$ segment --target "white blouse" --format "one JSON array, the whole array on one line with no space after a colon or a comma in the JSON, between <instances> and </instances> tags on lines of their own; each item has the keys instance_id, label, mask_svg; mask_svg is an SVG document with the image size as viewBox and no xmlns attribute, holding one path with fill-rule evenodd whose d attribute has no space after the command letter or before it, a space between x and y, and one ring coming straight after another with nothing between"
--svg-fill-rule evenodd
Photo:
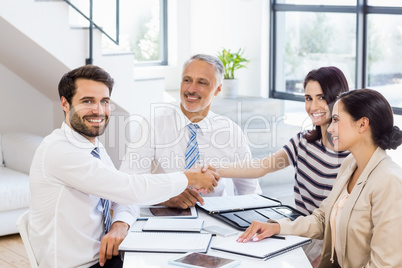
<instances>
[{"instance_id":1,"label":"white blouse","mask_svg":"<svg viewBox=\"0 0 402 268\"><path fill-rule=\"evenodd\" d=\"M344 188L342 191L333 207L330 218L331 231L332 243L332 248L331 261L333 262L334 249L336 251L337 255L338 262L342 267L342 256L341 252L342 252L339 232L337 232L337 228L339 225L339 221L341 217L342 211L342 210L348 199L350 195L347 190L347 186L348 184L346 183Z\"/></svg>"}]
</instances>

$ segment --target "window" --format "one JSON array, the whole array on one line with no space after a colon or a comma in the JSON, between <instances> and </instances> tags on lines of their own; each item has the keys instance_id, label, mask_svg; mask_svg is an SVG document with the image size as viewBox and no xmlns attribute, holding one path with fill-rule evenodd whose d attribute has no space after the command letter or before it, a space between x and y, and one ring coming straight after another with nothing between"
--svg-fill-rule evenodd
<instances>
[{"instance_id":1,"label":"window","mask_svg":"<svg viewBox=\"0 0 402 268\"><path fill-rule=\"evenodd\" d=\"M145 1L141 0L120 0L120 49L134 53L135 61L135 65L167 65L167 0L149 0Z\"/></svg>"},{"instance_id":2,"label":"window","mask_svg":"<svg viewBox=\"0 0 402 268\"><path fill-rule=\"evenodd\" d=\"M104 53L129 52L134 54L136 64L141 65L167 65L167 0L116 0L112 1L108 0L97 0L93 1L93 20L96 25L100 27L103 33L102 38L102 47ZM70 24L79 27L88 27L88 22L83 16L90 17L90 1L72 0L70 2L77 8L70 13ZM119 45L114 44L118 40Z\"/></svg>"},{"instance_id":3,"label":"window","mask_svg":"<svg viewBox=\"0 0 402 268\"><path fill-rule=\"evenodd\" d=\"M368 56L367 63L367 87L378 90L385 96L392 106L402 108L402 15L369 14L367 18L367 34L367 52Z\"/></svg>"},{"instance_id":4,"label":"window","mask_svg":"<svg viewBox=\"0 0 402 268\"><path fill-rule=\"evenodd\" d=\"M113 51L130 52L134 53L135 65L167 65L167 0L119 0L120 11L119 30L119 46L117 46L103 35L103 50L113 53ZM109 8L111 1L101 0L105 2L104 6ZM110 21L104 25L109 25L114 23ZM102 2L94 2L99 4Z\"/></svg>"},{"instance_id":5,"label":"window","mask_svg":"<svg viewBox=\"0 0 402 268\"><path fill-rule=\"evenodd\" d=\"M325 66L333 65L341 69L348 80L351 89L367 87L380 91L388 100L394 108L395 113L402 114L402 60L402 1L397 0L271 0L271 51L270 96L276 98L298 100L303 100L303 81L305 76L310 70Z\"/></svg>"}]
</instances>

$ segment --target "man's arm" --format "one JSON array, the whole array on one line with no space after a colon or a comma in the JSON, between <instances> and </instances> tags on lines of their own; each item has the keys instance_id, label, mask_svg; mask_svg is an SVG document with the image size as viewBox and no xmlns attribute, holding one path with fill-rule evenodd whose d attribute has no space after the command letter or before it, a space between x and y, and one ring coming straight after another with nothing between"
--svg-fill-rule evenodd
<instances>
[{"instance_id":1,"label":"man's arm","mask_svg":"<svg viewBox=\"0 0 402 268\"><path fill-rule=\"evenodd\" d=\"M201 174L201 172L190 174L184 174L180 172L165 174L134 174L130 175L119 171L105 163L95 158L89 153L84 150L78 151L68 143L64 143L59 146L47 146L47 151L54 151L47 154L43 162L45 166L46 173L45 176L53 177L69 186L85 193L104 198L125 205L137 204L140 205L149 205L159 203L179 194L185 190L189 185L196 189L205 189L210 191L217 183L215 179L215 174L211 173L207 174ZM59 163L63 163L62 167Z\"/></svg>"},{"instance_id":2,"label":"man's arm","mask_svg":"<svg viewBox=\"0 0 402 268\"><path fill-rule=\"evenodd\" d=\"M127 235L130 227L126 222L117 221L112 224L110 229L108 233L102 237L100 249L99 254L99 262L100 266L104 265L107 259L111 259L114 255L115 256L119 255L119 246Z\"/></svg>"},{"instance_id":3,"label":"man's arm","mask_svg":"<svg viewBox=\"0 0 402 268\"><path fill-rule=\"evenodd\" d=\"M188 188L186 188L181 194L175 197L173 197L168 200L164 202L160 203L160 205L162 205L173 208L178 208L187 209L187 208L195 206L197 202L199 202L204 205L204 200L198 192L192 189Z\"/></svg>"},{"instance_id":4,"label":"man's arm","mask_svg":"<svg viewBox=\"0 0 402 268\"><path fill-rule=\"evenodd\" d=\"M102 238L101 243L99 254L99 262L101 266L105 263L107 259L111 259L113 256L117 256L119 254L118 249L119 246L126 236L130 227L135 221L139 214L139 207L134 205L128 206L123 206L116 203L112 203L113 216L112 223L111 227L108 233Z\"/></svg>"}]
</instances>

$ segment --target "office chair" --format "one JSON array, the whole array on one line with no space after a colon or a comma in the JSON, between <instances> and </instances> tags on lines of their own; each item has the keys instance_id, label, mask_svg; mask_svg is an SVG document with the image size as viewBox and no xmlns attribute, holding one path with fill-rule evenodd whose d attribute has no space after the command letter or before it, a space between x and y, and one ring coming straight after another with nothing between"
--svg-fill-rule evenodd
<instances>
[{"instance_id":1,"label":"office chair","mask_svg":"<svg viewBox=\"0 0 402 268\"><path fill-rule=\"evenodd\" d=\"M31 265L31 268L38 268L38 265L36 259L32 250L28 235L28 210L21 215L17 221L17 226L21 237L28 256L29 261Z\"/></svg>"}]
</instances>

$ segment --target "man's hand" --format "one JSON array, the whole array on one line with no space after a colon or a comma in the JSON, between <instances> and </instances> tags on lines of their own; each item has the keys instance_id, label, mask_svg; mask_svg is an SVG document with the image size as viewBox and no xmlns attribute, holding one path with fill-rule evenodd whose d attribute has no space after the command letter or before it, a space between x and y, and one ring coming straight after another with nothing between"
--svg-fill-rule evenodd
<instances>
[{"instance_id":1,"label":"man's hand","mask_svg":"<svg viewBox=\"0 0 402 268\"><path fill-rule=\"evenodd\" d=\"M207 170L206 172L202 172L199 166L195 168L189 169L184 171L184 173L187 177L188 181L188 186L192 186L194 188L198 191L200 190L205 193L210 193L218 184L218 182L220 178L219 174L211 170Z\"/></svg>"},{"instance_id":2,"label":"man's hand","mask_svg":"<svg viewBox=\"0 0 402 268\"><path fill-rule=\"evenodd\" d=\"M186 208L191 207L195 206L196 202L200 202L203 206L204 202L203 199L198 192L192 189L188 188L186 188L181 194L166 201L161 204L164 205L168 207L177 208L188 209Z\"/></svg>"},{"instance_id":3,"label":"man's hand","mask_svg":"<svg viewBox=\"0 0 402 268\"><path fill-rule=\"evenodd\" d=\"M107 259L111 259L113 256L117 256L119 253L118 248L119 246L126 236L128 232L129 226L128 224L120 221L115 221L112 225L109 231L106 235L102 237L100 249L99 254L99 262L100 266L104 266Z\"/></svg>"}]
</instances>

